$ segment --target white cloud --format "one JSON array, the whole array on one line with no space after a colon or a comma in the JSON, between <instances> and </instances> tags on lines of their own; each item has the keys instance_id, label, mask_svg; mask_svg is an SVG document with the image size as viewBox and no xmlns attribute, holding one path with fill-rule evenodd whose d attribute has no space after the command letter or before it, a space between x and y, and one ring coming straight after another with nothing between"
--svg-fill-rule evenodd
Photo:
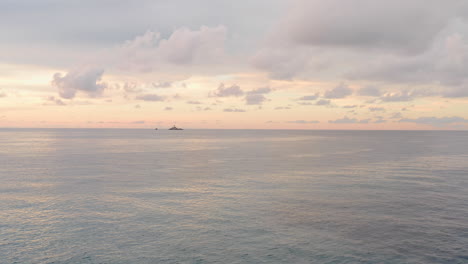
<instances>
[{"instance_id":1,"label":"white cloud","mask_svg":"<svg viewBox=\"0 0 468 264\"><path fill-rule=\"evenodd\" d=\"M70 71L64 76L60 73L55 73L52 81L52 85L58 89L59 95L63 98L69 99L74 98L77 92L80 91L85 93L93 97L100 96L104 90L107 86L107 84L101 81L104 70L98 68L86 67L80 67L82 68L77 68Z\"/></svg>"}]
</instances>

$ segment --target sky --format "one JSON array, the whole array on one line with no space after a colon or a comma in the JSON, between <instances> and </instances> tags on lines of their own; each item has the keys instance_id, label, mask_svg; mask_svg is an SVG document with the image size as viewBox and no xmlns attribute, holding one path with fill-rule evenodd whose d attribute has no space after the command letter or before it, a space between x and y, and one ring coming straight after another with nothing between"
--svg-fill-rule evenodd
<instances>
[{"instance_id":1,"label":"sky","mask_svg":"<svg viewBox=\"0 0 468 264\"><path fill-rule=\"evenodd\" d=\"M168 128L174 124L184 128L255 129L403 129L430 130L435 129L468 130L468 1L458 0L248 0L231 1L225 0L67 0L0 0L0 127L131 128Z\"/></svg>"}]
</instances>

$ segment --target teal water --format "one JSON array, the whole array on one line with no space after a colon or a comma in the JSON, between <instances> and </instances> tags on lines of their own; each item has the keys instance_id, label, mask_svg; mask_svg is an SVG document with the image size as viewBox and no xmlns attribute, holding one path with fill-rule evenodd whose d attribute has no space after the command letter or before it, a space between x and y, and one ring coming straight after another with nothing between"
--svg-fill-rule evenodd
<instances>
[{"instance_id":1,"label":"teal water","mask_svg":"<svg viewBox=\"0 0 468 264\"><path fill-rule=\"evenodd\" d=\"M468 132L382 131L188 130L183 131L106 129L0 129L0 263L468 263Z\"/></svg>"}]
</instances>

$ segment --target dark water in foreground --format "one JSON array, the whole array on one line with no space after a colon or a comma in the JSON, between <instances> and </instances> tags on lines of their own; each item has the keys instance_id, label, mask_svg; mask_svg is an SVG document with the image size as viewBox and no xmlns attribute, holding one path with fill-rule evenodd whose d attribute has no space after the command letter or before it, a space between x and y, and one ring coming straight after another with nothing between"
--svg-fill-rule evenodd
<instances>
[{"instance_id":1,"label":"dark water in foreground","mask_svg":"<svg viewBox=\"0 0 468 264\"><path fill-rule=\"evenodd\" d=\"M3 129L0 133L0 263L468 263L468 132L302 131L195 130L173 131L153 130Z\"/></svg>"}]
</instances>

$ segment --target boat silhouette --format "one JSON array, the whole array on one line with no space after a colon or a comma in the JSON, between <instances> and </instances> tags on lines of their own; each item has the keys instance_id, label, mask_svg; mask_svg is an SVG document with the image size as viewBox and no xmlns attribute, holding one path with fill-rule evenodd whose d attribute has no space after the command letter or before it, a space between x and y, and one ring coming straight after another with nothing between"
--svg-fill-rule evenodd
<instances>
[{"instance_id":1,"label":"boat silhouette","mask_svg":"<svg viewBox=\"0 0 468 264\"><path fill-rule=\"evenodd\" d=\"M184 130L182 128L178 128L174 125L173 127L169 128L169 130Z\"/></svg>"}]
</instances>

